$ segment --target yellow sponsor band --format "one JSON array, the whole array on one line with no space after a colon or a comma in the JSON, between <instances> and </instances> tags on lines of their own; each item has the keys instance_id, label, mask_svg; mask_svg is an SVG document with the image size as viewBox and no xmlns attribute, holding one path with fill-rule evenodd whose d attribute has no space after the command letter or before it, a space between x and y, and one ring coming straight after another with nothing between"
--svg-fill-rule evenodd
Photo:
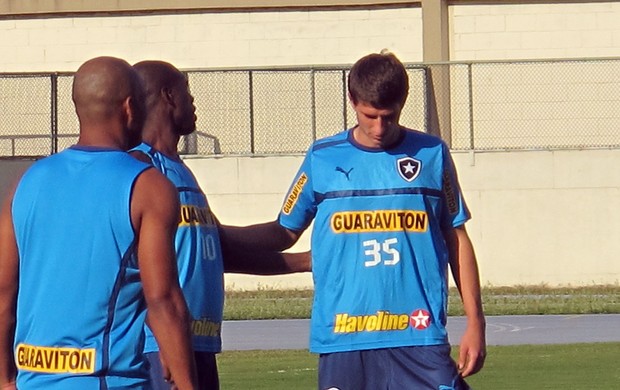
<instances>
[{"instance_id":1,"label":"yellow sponsor band","mask_svg":"<svg viewBox=\"0 0 620 390\"><path fill-rule=\"evenodd\" d=\"M199 207L191 205L181 205L179 226L215 226L215 220L209 208L205 207Z\"/></svg>"},{"instance_id":2,"label":"yellow sponsor band","mask_svg":"<svg viewBox=\"0 0 620 390\"><path fill-rule=\"evenodd\" d=\"M305 173L302 173L295 184L293 186L283 206L282 211L285 215L289 215L297 201L302 190L308 179Z\"/></svg>"},{"instance_id":3,"label":"yellow sponsor band","mask_svg":"<svg viewBox=\"0 0 620 390\"><path fill-rule=\"evenodd\" d=\"M45 347L20 344L16 347L15 354L15 359L18 369L44 373L61 374L70 373L75 374L90 374L95 372L95 359L96 353L94 348L83 349L64 347Z\"/></svg>"},{"instance_id":4,"label":"yellow sponsor band","mask_svg":"<svg viewBox=\"0 0 620 390\"><path fill-rule=\"evenodd\" d=\"M428 225L428 220L427 213L423 211L403 210L377 210L375 211L360 211L338 212L332 215L330 223L333 233L340 233L388 232L401 231L419 232L423 232L427 231Z\"/></svg>"},{"instance_id":5,"label":"yellow sponsor band","mask_svg":"<svg viewBox=\"0 0 620 390\"><path fill-rule=\"evenodd\" d=\"M405 314L392 314L387 311L379 311L375 314L371 315L352 316L347 313L336 314L334 326L334 333L352 333L369 332L403 330L407 329L409 325L409 315Z\"/></svg>"},{"instance_id":6,"label":"yellow sponsor band","mask_svg":"<svg viewBox=\"0 0 620 390\"><path fill-rule=\"evenodd\" d=\"M191 324L192 334L196 336L218 337L221 333L221 323L215 322L205 319L198 320L193 320Z\"/></svg>"}]
</instances>

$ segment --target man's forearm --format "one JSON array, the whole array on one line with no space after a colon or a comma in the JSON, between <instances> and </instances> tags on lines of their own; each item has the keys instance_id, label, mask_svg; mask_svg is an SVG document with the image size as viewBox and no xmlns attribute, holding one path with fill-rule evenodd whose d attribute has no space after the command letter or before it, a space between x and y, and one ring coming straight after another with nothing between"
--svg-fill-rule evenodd
<instances>
[{"instance_id":1,"label":"man's forearm","mask_svg":"<svg viewBox=\"0 0 620 390\"><path fill-rule=\"evenodd\" d=\"M281 251L290 248L297 240L300 234L291 231L283 227L276 221L246 226L234 226L220 225L220 237L223 246L226 246L251 250L258 249L266 251Z\"/></svg>"},{"instance_id":2,"label":"man's forearm","mask_svg":"<svg viewBox=\"0 0 620 390\"><path fill-rule=\"evenodd\" d=\"M5 286L0 283L0 387L15 381L17 373L14 357L13 346L15 331L16 318L15 303L17 291L13 286Z\"/></svg>"},{"instance_id":3,"label":"man's forearm","mask_svg":"<svg viewBox=\"0 0 620 390\"><path fill-rule=\"evenodd\" d=\"M0 389L2 386L15 382L17 370L14 361L13 348L14 332L15 316L11 317L10 315L1 316L2 322L0 325Z\"/></svg>"},{"instance_id":4,"label":"man's forearm","mask_svg":"<svg viewBox=\"0 0 620 390\"><path fill-rule=\"evenodd\" d=\"M468 318L474 321L484 321L483 309L481 299L481 292L479 276L479 272L473 246L465 230L456 230L457 245L456 260L457 263L453 268L455 280L460 292L465 312Z\"/></svg>"},{"instance_id":5,"label":"man's forearm","mask_svg":"<svg viewBox=\"0 0 620 390\"><path fill-rule=\"evenodd\" d=\"M310 252L294 253L287 253L271 251L262 251L258 250L250 251L237 248L230 248L224 252L224 272L263 275L277 275L311 271L311 257Z\"/></svg>"},{"instance_id":6,"label":"man's forearm","mask_svg":"<svg viewBox=\"0 0 620 390\"><path fill-rule=\"evenodd\" d=\"M464 377L474 374L483 368L486 355L485 321L481 299L481 291L477 263L471 241L464 227L460 227L450 230L446 236L450 249L450 263L453 275L461 296L467 320L467 326L461 340L457 362L460 374Z\"/></svg>"},{"instance_id":7,"label":"man's forearm","mask_svg":"<svg viewBox=\"0 0 620 390\"><path fill-rule=\"evenodd\" d=\"M168 297L154 302L149 302L148 311L148 323L155 336L159 346L161 355L171 373L172 379L180 390L196 388L196 371L191 344L190 319L183 297L179 290Z\"/></svg>"}]
</instances>

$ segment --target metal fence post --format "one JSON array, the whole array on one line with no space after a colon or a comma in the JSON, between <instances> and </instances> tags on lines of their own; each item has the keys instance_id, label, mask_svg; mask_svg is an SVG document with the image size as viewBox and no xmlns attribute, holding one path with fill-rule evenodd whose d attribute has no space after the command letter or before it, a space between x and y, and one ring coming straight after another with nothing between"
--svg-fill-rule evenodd
<instances>
[{"instance_id":1,"label":"metal fence post","mask_svg":"<svg viewBox=\"0 0 620 390\"><path fill-rule=\"evenodd\" d=\"M58 152L58 86L58 74L53 72L50 76L51 88L50 95L50 111L51 133L51 153L49 154L54 154Z\"/></svg>"},{"instance_id":2,"label":"metal fence post","mask_svg":"<svg viewBox=\"0 0 620 390\"><path fill-rule=\"evenodd\" d=\"M424 66L422 67L424 75L423 79L424 97L425 101L424 102L424 131L428 133L432 131L431 127L432 107L433 98L431 89L433 85L429 82L430 76L430 70L428 66Z\"/></svg>"},{"instance_id":3,"label":"metal fence post","mask_svg":"<svg viewBox=\"0 0 620 390\"><path fill-rule=\"evenodd\" d=\"M311 80L310 78L311 84L310 88L311 92L311 112L312 142L316 141L317 137L316 132L316 98L315 75L315 69L311 69L310 72Z\"/></svg>"},{"instance_id":4,"label":"metal fence post","mask_svg":"<svg viewBox=\"0 0 620 390\"><path fill-rule=\"evenodd\" d=\"M347 116L348 107L347 102L347 85L346 74L346 70L342 70L342 92L343 102L342 100L343 106L343 129L348 129Z\"/></svg>"},{"instance_id":5,"label":"metal fence post","mask_svg":"<svg viewBox=\"0 0 620 390\"><path fill-rule=\"evenodd\" d=\"M474 150L475 145L474 144L474 135L473 104L473 99L472 68L473 64L469 62L468 67L468 86L469 100L468 98L469 104L469 133L470 145L469 143L470 150Z\"/></svg>"},{"instance_id":6,"label":"metal fence post","mask_svg":"<svg viewBox=\"0 0 620 390\"><path fill-rule=\"evenodd\" d=\"M250 126L250 153L253 154L255 153L255 137L254 108L253 84L253 71L250 70L248 73L249 89L249 104Z\"/></svg>"}]
</instances>

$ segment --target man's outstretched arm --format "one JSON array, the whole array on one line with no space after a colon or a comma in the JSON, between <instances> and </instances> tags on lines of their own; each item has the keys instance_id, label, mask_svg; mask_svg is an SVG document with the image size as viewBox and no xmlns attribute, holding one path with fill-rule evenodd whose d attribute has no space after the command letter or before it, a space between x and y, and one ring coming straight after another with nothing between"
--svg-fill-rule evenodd
<instances>
[{"instance_id":1,"label":"man's outstretched arm","mask_svg":"<svg viewBox=\"0 0 620 390\"><path fill-rule=\"evenodd\" d=\"M290 253L256 250L250 251L237 248L223 249L224 271L228 273L236 273L262 275L277 275L311 271L311 252Z\"/></svg>"},{"instance_id":2,"label":"man's outstretched arm","mask_svg":"<svg viewBox=\"0 0 620 390\"><path fill-rule=\"evenodd\" d=\"M279 252L289 248L297 242L301 234L282 227L277 221L270 222L242 227L220 225L220 238L223 252L225 272L265 275L275 275L311 271L311 252L291 253Z\"/></svg>"},{"instance_id":3,"label":"man's outstretched arm","mask_svg":"<svg viewBox=\"0 0 620 390\"><path fill-rule=\"evenodd\" d=\"M220 237L223 243L230 246L238 246L249 249L257 249L269 251L282 251L287 249L294 245L298 240L302 232L298 232L290 230L280 225L278 221L276 220L269 222L246 226L236 226L220 225Z\"/></svg>"}]
</instances>

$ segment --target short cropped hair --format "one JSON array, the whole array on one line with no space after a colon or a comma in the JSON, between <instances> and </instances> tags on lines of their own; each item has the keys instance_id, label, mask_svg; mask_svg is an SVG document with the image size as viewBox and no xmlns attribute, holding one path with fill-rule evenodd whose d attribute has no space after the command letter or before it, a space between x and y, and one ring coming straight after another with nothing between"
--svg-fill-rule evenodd
<instances>
[{"instance_id":1,"label":"short cropped hair","mask_svg":"<svg viewBox=\"0 0 620 390\"><path fill-rule=\"evenodd\" d=\"M355 105L361 101L368 103L377 108L384 109L399 104L402 108L407 98L409 87L408 75L403 65L394 54L384 50L379 54L375 53L364 56L355 63L349 72L348 81L348 88L351 100Z\"/></svg>"}]
</instances>

